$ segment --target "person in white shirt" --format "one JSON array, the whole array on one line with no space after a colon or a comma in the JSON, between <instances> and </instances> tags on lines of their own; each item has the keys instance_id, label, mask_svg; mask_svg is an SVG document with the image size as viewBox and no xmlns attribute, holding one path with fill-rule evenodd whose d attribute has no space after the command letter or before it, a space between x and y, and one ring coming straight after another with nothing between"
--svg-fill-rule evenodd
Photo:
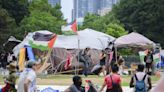
<instances>
[{"instance_id":1,"label":"person in white shirt","mask_svg":"<svg viewBox=\"0 0 164 92\"><path fill-rule=\"evenodd\" d=\"M137 72L133 75L135 76L132 76L130 83L130 87L135 87L136 85L136 81L139 80L139 81L143 80L145 84L146 89L149 90L152 88L151 79L149 75L144 72L144 65L143 64L139 64L138 67ZM145 77L145 78L144 79L144 77Z\"/></svg>"},{"instance_id":2,"label":"person in white shirt","mask_svg":"<svg viewBox=\"0 0 164 92\"><path fill-rule=\"evenodd\" d=\"M22 73L21 74L18 81L18 87L17 92L36 92L36 72L35 74L36 67L36 63L31 61L29 61L26 67Z\"/></svg>"}]
</instances>

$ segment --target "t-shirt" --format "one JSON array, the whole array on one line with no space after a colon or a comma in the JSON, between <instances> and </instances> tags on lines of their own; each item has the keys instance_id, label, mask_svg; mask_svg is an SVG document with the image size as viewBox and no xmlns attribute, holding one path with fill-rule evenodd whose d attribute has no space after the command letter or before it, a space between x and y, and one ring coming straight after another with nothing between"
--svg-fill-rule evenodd
<instances>
[{"instance_id":1,"label":"t-shirt","mask_svg":"<svg viewBox=\"0 0 164 92\"><path fill-rule=\"evenodd\" d=\"M136 75L139 81L141 81L145 75L147 73L141 72L137 72ZM148 83L148 76L147 74L144 81L148 89L149 84ZM136 79L133 75L134 82L134 86L136 83Z\"/></svg>"},{"instance_id":2,"label":"t-shirt","mask_svg":"<svg viewBox=\"0 0 164 92\"><path fill-rule=\"evenodd\" d=\"M28 88L28 92L35 92L36 88L36 74L34 70L29 68L26 68L21 74L18 81L18 87L17 92L24 92L24 83L26 79L30 80L31 82Z\"/></svg>"},{"instance_id":3,"label":"t-shirt","mask_svg":"<svg viewBox=\"0 0 164 92\"><path fill-rule=\"evenodd\" d=\"M107 89L112 89L112 84L111 77L109 76L112 76L112 79L114 83L120 84L121 83L121 79L120 75L116 74L112 74L112 75L108 75L106 76L104 81L105 81L106 86L107 84Z\"/></svg>"}]
</instances>

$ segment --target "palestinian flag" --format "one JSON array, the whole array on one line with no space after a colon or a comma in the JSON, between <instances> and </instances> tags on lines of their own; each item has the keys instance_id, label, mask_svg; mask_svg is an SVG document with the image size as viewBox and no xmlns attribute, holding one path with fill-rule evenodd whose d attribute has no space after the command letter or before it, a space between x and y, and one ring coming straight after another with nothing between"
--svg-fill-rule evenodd
<instances>
[{"instance_id":1,"label":"palestinian flag","mask_svg":"<svg viewBox=\"0 0 164 92\"><path fill-rule=\"evenodd\" d=\"M65 35L77 35L77 25L76 20L72 22L65 26L62 26L61 31L62 29L62 34Z\"/></svg>"},{"instance_id":2,"label":"palestinian flag","mask_svg":"<svg viewBox=\"0 0 164 92\"><path fill-rule=\"evenodd\" d=\"M53 35L54 34L45 34L37 32L33 35L33 39L36 41L48 41L52 39Z\"/></svg>"},{"instance_id":3,"label":"palestinian flag","mask_svg":"<svg viewBox=\"0 0 164 92\"><path fill-rule=\"evenodd\" d=\"M29 45L33 48L35 48L39 49L43 51L46 50L53 48L54 44L56 40L57 36L56 34L49 34L35 33L32 38L34 39L29 41Z\"/></svg>"}]
</instances>

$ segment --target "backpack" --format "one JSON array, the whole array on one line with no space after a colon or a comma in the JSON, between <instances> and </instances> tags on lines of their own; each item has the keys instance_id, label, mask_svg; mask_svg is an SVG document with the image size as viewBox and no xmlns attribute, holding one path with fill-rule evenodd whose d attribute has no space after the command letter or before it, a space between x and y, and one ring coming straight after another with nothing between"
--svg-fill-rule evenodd
<instances>
[{"instance_id":1,"label":"backpack","mask_svg":"<svg viewBox=\"0 0 164 92\"><path fill-rule=\"evenodd\" d=\"M147 92L146 85L144 81L146 77L146 73L145 75L141 81L139 80L138 79L135 73L136 84L135 87L135 92Z\"/></svg>"},{"instance_id":2,"label":"backpack","mask_svg":"<svg viewBox=\"0 0 164 92\"><path fill-rule=\"evenodd\" d=\"M117 83L114 82L111 75L110 76L112 83L112 89L110 90L105 91L107 92L122 92L122 90L121 86Z\"/></svg>"},{"instance_id":3,"label":"backpack","mask_svg":"<svg viewBox=\"0 0 164 92\"><path fill-rule=\"evenodd\" d=\"M151 56L148 56L146 61L147 63L151 63L152 61Z\"/></svg>"}]
</instances>

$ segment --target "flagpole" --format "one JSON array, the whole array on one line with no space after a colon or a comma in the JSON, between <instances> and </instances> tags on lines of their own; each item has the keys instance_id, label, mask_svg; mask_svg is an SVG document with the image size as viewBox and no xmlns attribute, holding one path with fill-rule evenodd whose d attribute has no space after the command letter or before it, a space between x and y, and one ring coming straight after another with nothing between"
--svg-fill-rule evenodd
<instances>
[{"instance_id":1,"label":"flagpole","mask_svg":"<svg viewBox=\"0 0 164 92\"><path fill-rule=\"evenodd\" d=\"M77 68L76 71L77 69L76 73L78 76L78 70L77 70L79 67L79 59L80 55L79 57L80 48L80 44L79 35L77 34L78 47L78 59L77 63L78 61L78 66L75 68ZM77 33L78 31L78 25L76 27L77 29ZM77 21L77 20L76 19L76 21Z\"/></svg>"},{"instance_id":2,"label":"flagpole","mask_svg":"<svg viewBox=\"0 0 164 92\"><path fill-rule=\"evenodd\" d=\"M80 55L79 57L80 48L80 44L79 35L78 38L78 69L79 67L79 59ZM78 72L77 70L77 74L78 76ZM78 30L78 27L77 28Z\"/></svg>"}]
</instances>

